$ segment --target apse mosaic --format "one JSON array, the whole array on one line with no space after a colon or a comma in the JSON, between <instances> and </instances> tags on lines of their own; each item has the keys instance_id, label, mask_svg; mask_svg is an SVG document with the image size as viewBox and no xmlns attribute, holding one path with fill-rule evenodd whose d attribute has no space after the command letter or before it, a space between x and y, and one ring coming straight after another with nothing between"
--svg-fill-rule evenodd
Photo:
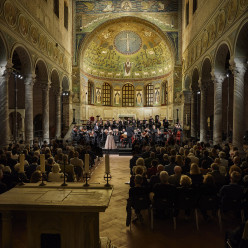
<instances>
[{"instance_id":1,"label":"apse mosaic","mask_svg":"<svg viewBox=\"0 0 248 248\"><path fill-rule=\"evenodd\" d=\"M142 24L129 21L131 22L122 22L111 24L104 28L93 36L93 37L87 44L86 48L82 51L81 58L81 67L86 74L100 78L133 79L153 78L165 75L172 70L173 62L171 52L164 39L163 39L151 28Z\"/></svg>"}]
</instances>

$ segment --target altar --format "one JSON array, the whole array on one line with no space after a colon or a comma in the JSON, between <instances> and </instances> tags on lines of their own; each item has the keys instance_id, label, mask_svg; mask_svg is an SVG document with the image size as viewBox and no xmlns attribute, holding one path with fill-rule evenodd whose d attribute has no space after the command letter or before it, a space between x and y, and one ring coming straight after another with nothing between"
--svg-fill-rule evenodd
<instances>
[{"instance_id":1,"label":"altar","mask_svg":"<svg viewBox=\"0 0 248 248\"><path fill-rule=\"evenodd\" d=\"M72 248L100 248L99 225L99 212L104 212L109 204L113 189L112 188L96 187L83 188L82 184L72 183L66 187L62 187L57 183L48 183L45 187L40 187L36 184L29 184L24 186L16 187L5 193L0 195L0 211L2 214L2 247L7 248L11 248L13 235L12 232L12 217L15 212L23 211L27 218L27 248L43 248L47 247Z\"/></svg>"}]
</instances>

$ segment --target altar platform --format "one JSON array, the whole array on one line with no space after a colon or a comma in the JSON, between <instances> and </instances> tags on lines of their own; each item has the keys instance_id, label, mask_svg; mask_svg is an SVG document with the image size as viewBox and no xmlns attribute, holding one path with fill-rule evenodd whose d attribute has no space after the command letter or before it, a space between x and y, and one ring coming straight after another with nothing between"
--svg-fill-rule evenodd
<instances>
[{"instance_id":1,"label":"altar platform","mask_svg":"<svg viewBox=\"0 0 248 248\"><path fill-rule=\"evenodd\" d=\"M47 183L47 185L42 187L37 184L29 184L22 186L16 187L5 193L0 195L0 211L2 214L2 247L7 248L12 248L12 218L18 211L26 215L27 237L27 248L49 247L49 241L53 248L87 248L100 248L99 225L99 212L104 212L109 205L113 189L110 187L107 188L103 186L95 187L83 187L83 183L70 183L65 187L61 187L59 183Z\"/></svg>"}]
</instances>

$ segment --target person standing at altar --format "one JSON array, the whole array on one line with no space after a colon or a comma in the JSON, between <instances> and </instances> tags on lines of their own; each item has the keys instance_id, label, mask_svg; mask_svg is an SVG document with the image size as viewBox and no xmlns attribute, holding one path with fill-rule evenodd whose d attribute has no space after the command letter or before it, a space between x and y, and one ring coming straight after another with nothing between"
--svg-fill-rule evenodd
<instances>
[{"instance_id":1,"label":"person standing at altar","mask_svg":"<svg viewBox=\"0 0 248 248\"><path fill-rule=\"evenodd\" d=\"M129 148L131 148L132 144L132 137L134 133L134 130L132 126L130 125L128 125L126 129L127 135L127 143L129 144Z\"/></svg>"},{"instance_id":2,"label":"person standing at altar","mask_svg":"<svg viewBox=\"0 0 248 248\"><path fill-rule=\"evenodd\" d=\"M114 139L113 132L109 126L106 142L105 145L105 149L116 149L116 147Z\"/></svg>"},{"instance_id":3,"label":"person standing at altar","mask_svg":"<svg viewBox=\"0 0 248 248\"><path fill-rule=\"evenodd\" d=\"M94 128L94 144L95 142L98 146L99 144L100 131L101 131L99 126L98 123L99 122L96 122Z\"/></svg>"},{"instance_id":4,"label":"person standing at altar","mask_svg":"<svg viewBox=\"0 0 248 248\"><path fill-rule=\"evenodd\" d=\"M166 116L163 120L164 133L165 132L167 132L167 130L169 127L169 123L167 119L166 120Z\"/></svg>"}]
</instances>

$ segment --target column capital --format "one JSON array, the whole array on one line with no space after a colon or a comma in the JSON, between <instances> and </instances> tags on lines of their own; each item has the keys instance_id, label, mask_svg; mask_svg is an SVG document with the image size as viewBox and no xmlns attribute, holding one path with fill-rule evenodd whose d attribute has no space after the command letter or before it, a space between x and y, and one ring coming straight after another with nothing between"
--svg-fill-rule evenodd
<instances>
[{"instance_id":1,"label":"column capital","mask_svg":"<svg viewBox=\"0 0 248 248\"><path fill-rule=\"evenodd\" d=\"M34 73L32 73L25 76L24 84L27 85L33 86L37 79L36 78L36 74Z\"/></svg>"},{"instance_id":2,"label":"column capital","mask_svg":"<svg viewBox=\"0 0 248 248\"><path fill-rule=\"evenodd\" d=\"M0 78L4 78L8 80L12 72L13 67L13 63L12 63L11 59L9 59L6 64L5 66L0 66Z\"/></svg>"},{"instance_id":3,"label":"column capital","mask_svg":"<svg viewBox=\"0 0 248 248\"><path fill-rule=\"evenodd\" d=\"M40 85L43 91L49 91L51 87L51 82L49 81L44 81L40 82Z\"/></svg>"},{"instance_id":4,"label":"column capital","mask_svg":"<svg viewBox=\"0 0 248 248\"><path fill-rule=\"evenodd\" d=\"M198 81L199 85L201 91L206 91L209 85L212 81L213 80L208 80L200 78L199 79Z\"/></svg>"},{"instance_id":5,"label":"column capital","mask_svg":"<svg viewBox=\"0 0 248 248\"><path fill-rule=\"evenodd\" d=\"M61 96L62 92L62 88L60 87L55 89L54 88L54 93L55 91L56 96Z\"/></svg>"},{"instance_id":6,"label":"column capital","mask_svg":"<svg viewBox=\"0 0 248 248\"><path fill-rule=\"evenodd\" d=\"M212 78L211 78L214 84L215 83L221 83L219 84L223 83L226 77L227 76L223 73L211 72L211 74Z\"/></svg>"},{"instance_id":7,"label":"column capital","mask_svg":"<svg viewBox=\"0 0 248 248\"><path fill-rule=\"evenodd\" d=\"M248 68L248 66L247 62L246 62L239 60L230 59L229 64L230 62L230 69L234 75L235 76L240 76L237 74L243 75L245 74Z\"/></svg>"}]
</instances>

